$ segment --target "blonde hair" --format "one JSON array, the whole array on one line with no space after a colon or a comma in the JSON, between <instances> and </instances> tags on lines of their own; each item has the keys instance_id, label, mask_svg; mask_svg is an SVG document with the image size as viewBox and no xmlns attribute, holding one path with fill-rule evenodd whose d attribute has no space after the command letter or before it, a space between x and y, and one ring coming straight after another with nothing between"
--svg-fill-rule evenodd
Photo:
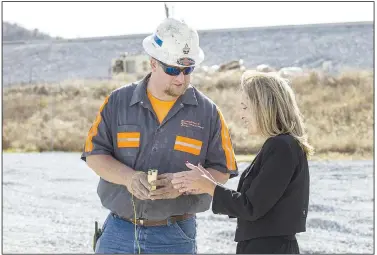
<instances>
[{"instance_id":1,"label":"blonde hair","mask_svg":"<svg viewBox=\"0 0 377 255\"><path fill-rule=\"evenodd\" d=\"M314 151L313 147L308 142L308 137L306 133L303 118L297 104L293 90L285 79L279 77L275 74L246 71L241 78L241 88L242 90L250 101L250 105L254 114L257 128L260 133L265 137L269 137L287 133L291 135L297 140L307 156L312 155Z\"/></svg>"}]
</instances>

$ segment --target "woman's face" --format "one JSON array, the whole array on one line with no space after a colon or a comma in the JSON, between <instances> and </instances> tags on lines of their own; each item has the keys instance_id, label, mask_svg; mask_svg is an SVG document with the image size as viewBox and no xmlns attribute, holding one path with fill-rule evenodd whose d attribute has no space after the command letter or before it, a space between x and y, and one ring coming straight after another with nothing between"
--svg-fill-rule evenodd
<instances>
[{"instance_id":1,"label":"woman's face","mask_svg":"<svg viewBox=\"0 0 377 255\"><path fill-rule=\"evenodd\" d=\"M244 122L246 127L247 127L249 134L254 134L252 135L258 134L258 129L256 123L256 118L255 113L251 106L250 99L244 94L246 93L242 93L241 102L241 113L242 111L241 117Z\"/></svg>"}]
</instances>

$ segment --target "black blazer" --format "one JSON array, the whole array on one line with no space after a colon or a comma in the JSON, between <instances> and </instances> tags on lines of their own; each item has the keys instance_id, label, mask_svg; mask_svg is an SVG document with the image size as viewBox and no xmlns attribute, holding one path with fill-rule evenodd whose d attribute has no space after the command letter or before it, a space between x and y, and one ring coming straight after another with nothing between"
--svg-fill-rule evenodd
<instances>
[{"instance_id":1,"label":"black blazer","mask_svg":"<svg viewBox=\"0 0 377 255\"><path fill-rule=\"evenodd\" d=\"M237 218L237 227L235 235L235 241L237 242L254 238L271 236L290 235L306 231L306 221L308 209L309 197L309 172L307 158L299 144L291 135L284 134L267 139L260 151L252 163L241 175L237 191L231 190L219 185L216 186L213 198L212 207L213 213L229 215L230 218Z\"/></svg>"}]
</instances>

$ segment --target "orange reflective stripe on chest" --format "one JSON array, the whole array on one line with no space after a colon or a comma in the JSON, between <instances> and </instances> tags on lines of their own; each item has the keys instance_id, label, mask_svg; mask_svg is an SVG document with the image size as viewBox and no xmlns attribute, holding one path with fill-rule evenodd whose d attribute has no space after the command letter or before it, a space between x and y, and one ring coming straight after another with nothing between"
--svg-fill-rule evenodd
<instances>
[{"instance_id":1,"label":"orange reflective stripe on chest","mask_svg":"<svg viewBox=\"0 0 377 255\"><path fill-rule=\"evenodd\" d=\"M140 146L140 132L119 132L121 133L117 133L117 142L118 148L136 148Z\"/></svg>"},{"instance_id":2,"label":"orange reflective stripe on chest","mask_svg":"<svg viewBox=\"0 0 377 255\"><path fill-rule=\"evenodd\" d=\"M202 146L203 142L202 141L186 137L180 136L176 136L176 142L175 140L174 150L176 150L189 153L196 155L200 155L200 153Z\"/></svg>"}]
</instances>

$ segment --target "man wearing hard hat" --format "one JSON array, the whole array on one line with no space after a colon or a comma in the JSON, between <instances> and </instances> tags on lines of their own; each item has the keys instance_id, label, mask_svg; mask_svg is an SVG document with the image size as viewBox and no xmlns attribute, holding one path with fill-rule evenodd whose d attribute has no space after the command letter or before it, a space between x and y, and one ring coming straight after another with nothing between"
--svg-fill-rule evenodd
<instances>
[{"instance_id":1,"label":"man wearing hard hat","mask_svg":"<svg viewBox=\"0 0 377 255\"><path fill-rule=\"evenodd\" d=\"M196 66L204 60L204 54L199 45L199 39L197 31L180 21L170 18L163 21L153 34L144 39L143 47L150 56L151 73L142 80L122 87L113 91L105 100L87 136L84 152L81 157L100 177L97 192L102 204L110 212L95 240L95 253L196 253L196 214L210 209L211 197L205 194L199 194L195 190L182 194L171 185L172 173L190 170L185 163L200 164L208 170L217 182L224 183L231 177L237 176L238 171L228 127L219 108L209 99L190 84L190 77ZM148 182L148 171L157 170L158 174L156 182Z\"/></svg>"}]
</instances>

